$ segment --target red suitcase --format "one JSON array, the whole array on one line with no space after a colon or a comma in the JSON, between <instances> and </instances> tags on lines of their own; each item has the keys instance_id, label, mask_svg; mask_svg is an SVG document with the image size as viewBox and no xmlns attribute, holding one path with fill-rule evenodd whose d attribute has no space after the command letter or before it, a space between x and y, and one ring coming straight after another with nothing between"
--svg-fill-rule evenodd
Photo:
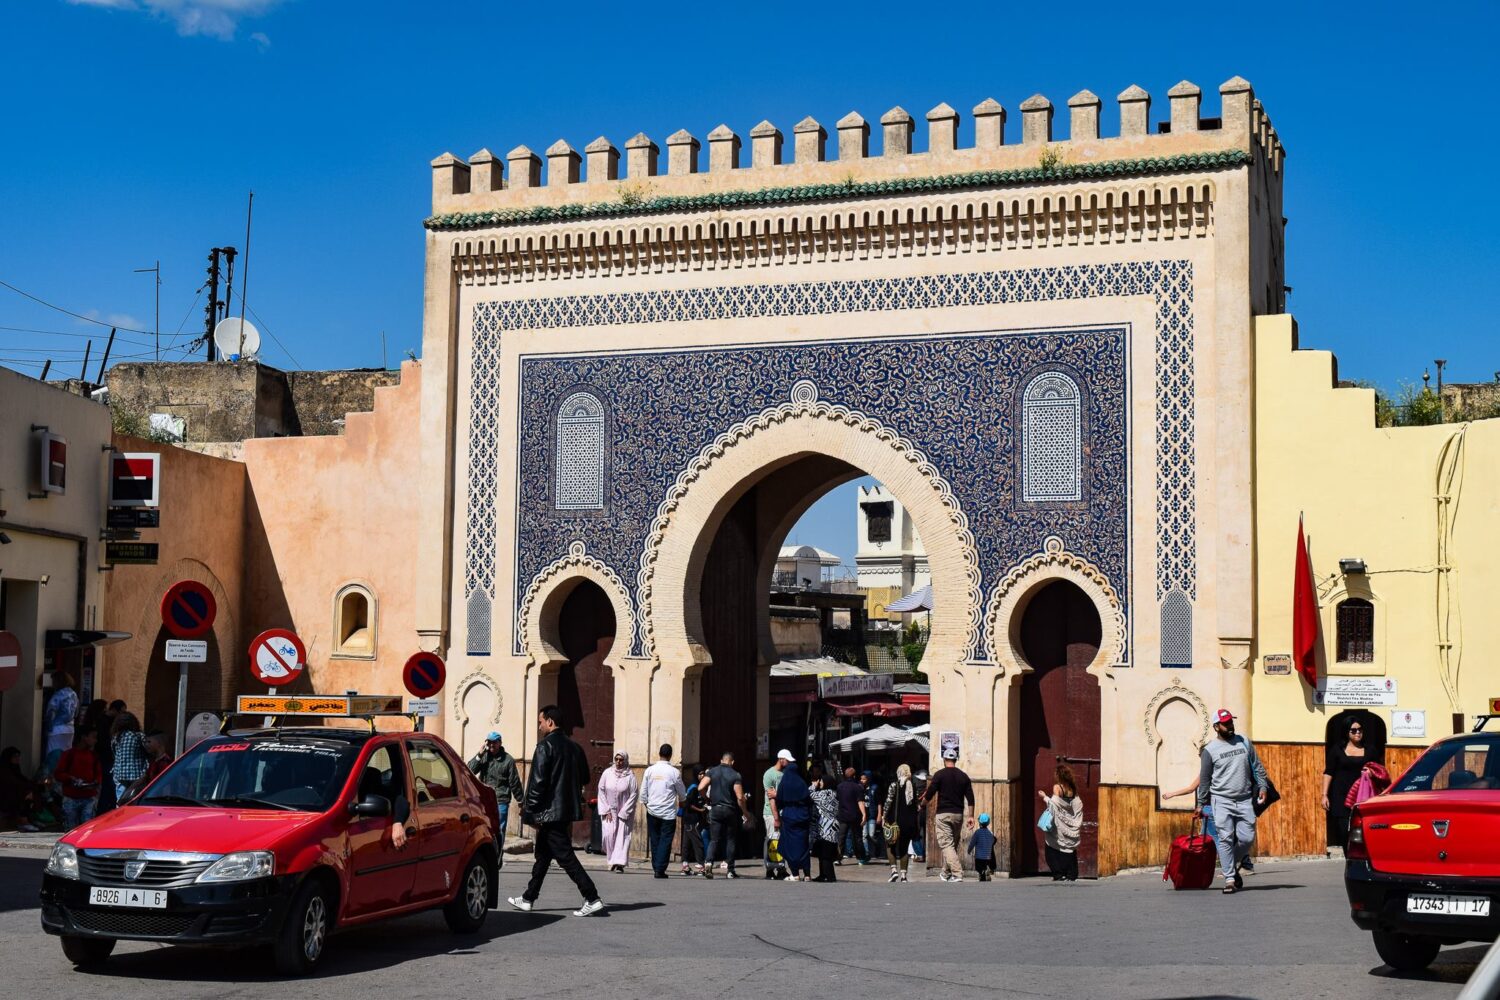
<instances>
[{"instance_id":1,"label":"red suitcase","mask_svg":"<svg viewBox=\"0 0 1500 1000\"><path fill-rule=\"evenodd\" d=\"M1170 856L1163 875L1163 881L1171 880L1175 889L1207 889L1212 885L1217 864L1216 846L1213 838L1197 833L1198 826L1195 820L1188 834L1174 839L1171 848Z\"/></svg>"}]
</instances>

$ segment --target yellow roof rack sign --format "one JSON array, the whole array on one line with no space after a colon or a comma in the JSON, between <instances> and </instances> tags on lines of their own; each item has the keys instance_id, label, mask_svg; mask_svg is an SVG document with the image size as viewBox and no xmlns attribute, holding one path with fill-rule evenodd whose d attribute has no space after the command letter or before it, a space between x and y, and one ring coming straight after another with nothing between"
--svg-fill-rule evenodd
<instances>
[{"instance_id":1,"label":"yellow roof rack sign","mask_svg":"<svg viewBox=\"0 0 1500 1000\"><path fill-rule=\"evenodd\" d=\"M401 696L364 695L321 696L317 695L249 695L237 697L237 710L238 714L257 715L335 717L359 717L373 715L404 715Z\"/></svg>"}]
</instances>

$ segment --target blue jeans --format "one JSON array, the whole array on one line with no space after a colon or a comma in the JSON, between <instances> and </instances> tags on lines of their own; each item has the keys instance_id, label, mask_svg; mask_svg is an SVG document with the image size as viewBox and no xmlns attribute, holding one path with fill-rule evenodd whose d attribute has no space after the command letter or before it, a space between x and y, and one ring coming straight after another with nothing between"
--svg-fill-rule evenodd
<instances>
[{"instance_id":1,"label":"blue jeans","mask_svg":"<svg viewBox=\"0 0 1500 1000\"><path fill-rule=\"evenodd\" d=\"M500 859L499 863L503 866L505 834L508 823L509 802L499 804L498 808L499 822L499 828L496 832L496 846Z\"/></svg>"},{"instance_id":2,"label":"blue jeans","mask_svg":"<svg viewBox=\"0 0 1500 1000\"><path fill-rule=\"evenodd\" d=\"M665 874L671 857L671 848L676 829L676 818L661 818L647 813L647 834L653 869L656 874Z\"/></svg>"},{"instance_id":3,"label":"blue jeans","mask_svg":"<svg viewBox=\"0 0 1500 1000\"><path fill-rule=\"evenodd\" d=\"M97 798L80 799L64 797L62 802L65 825L70 830L94 818Z\"/></svg>"}]
</instances>

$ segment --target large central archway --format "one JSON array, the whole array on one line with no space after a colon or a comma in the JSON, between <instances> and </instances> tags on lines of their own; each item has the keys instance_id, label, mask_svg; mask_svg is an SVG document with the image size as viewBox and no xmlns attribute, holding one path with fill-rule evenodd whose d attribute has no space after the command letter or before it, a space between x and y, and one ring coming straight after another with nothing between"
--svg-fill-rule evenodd
<instances>
[{"instance_id":1,"label":"large central archway","mask_svg":"<svg viewBox=\"0 0 1500 1000\"><path fill-rule=\"evenodd\" d=\"M816 390L805 381L795 388L792 402L765 412L720 436L681 476L662 506L642 560L640 579L642 643L655 666L651 694L654 743L680 741L684 759L697 760L722 748L702 746L705 720L720 730L716 716L726 695L743 697L747 692L745 677L709 680L704 669L729 655L742 671L768 664L772 658L765 609L776 549L788 529L814 500L833 487L866 473L877 478L905 506L926 545L931 567L935 609L923 668L932 683L934 720L977 734L965 752L979 777L991 778L988 689L973 726L967 718L968 699L963 694L962 664L973 657L979 622L979 576L974 542L965 518L945 480L918 449L896 432L861 414L818 401ZM729 739L747 744L764 729L762 719L750 730L742 706ZM754 610L754 643L744 643L748 609ZM717 583L732 578L727 593Z\"/></svg>"}]
</instances>

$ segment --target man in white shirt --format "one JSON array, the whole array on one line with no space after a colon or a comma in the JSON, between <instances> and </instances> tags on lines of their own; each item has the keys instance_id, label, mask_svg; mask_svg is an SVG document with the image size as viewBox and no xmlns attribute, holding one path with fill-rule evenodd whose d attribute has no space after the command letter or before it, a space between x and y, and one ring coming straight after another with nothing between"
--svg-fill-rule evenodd
<instances>
[{"instance_id":1,"label":"man in white shirt","mask_svg":"<svg viewBox=\"0 0 1500 1000\"><path fill-rule=\"evenodd\" d=\"M664 879L668 877L667 872L679 809L686 795L686 789L679 770L669 762L674 748L669 744L663 744L659 749L659 760L645 770L642 780L642 795L647 813L647 832L655 878Z\"/></svg>"}]
</instances>

